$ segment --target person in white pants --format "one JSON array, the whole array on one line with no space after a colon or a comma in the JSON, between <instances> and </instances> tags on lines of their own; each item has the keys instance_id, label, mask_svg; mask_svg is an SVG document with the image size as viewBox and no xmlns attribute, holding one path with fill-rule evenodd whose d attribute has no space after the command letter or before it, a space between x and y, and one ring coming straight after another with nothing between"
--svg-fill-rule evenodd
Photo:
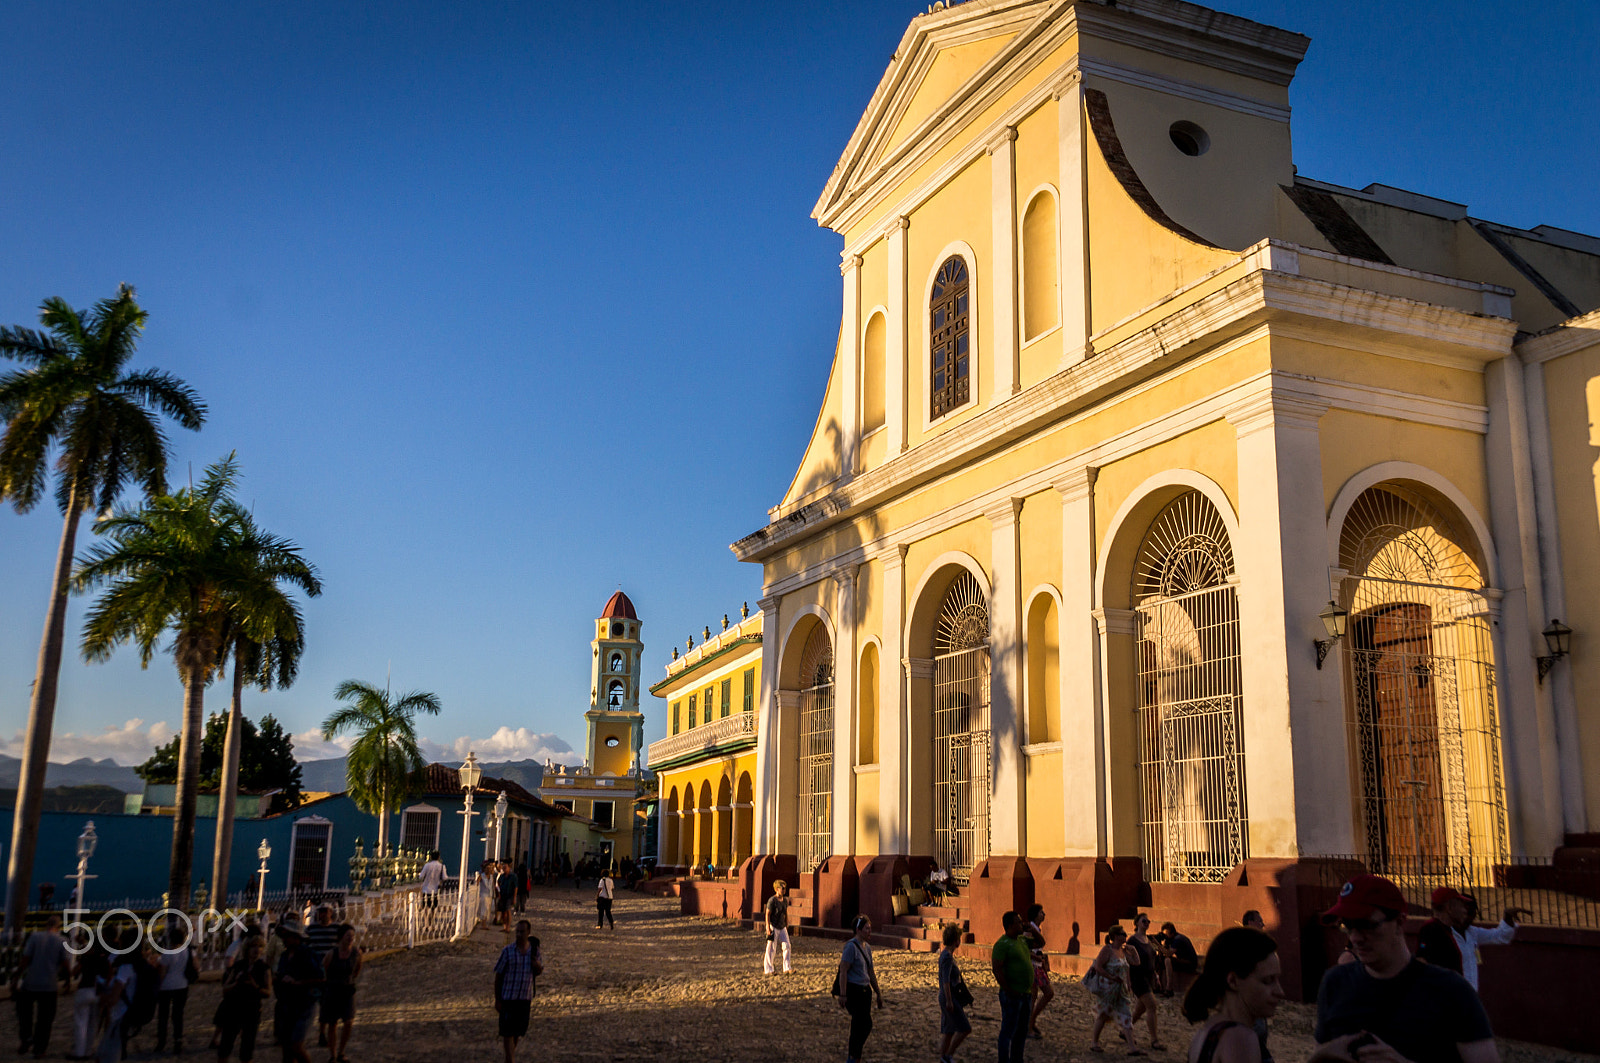
<instances>
[{"instance_id":1,"label":"person in white pants","mask_svg":"<svg viewBox=\"0 0 1600 1063\"><path fill-rule=\"evenodd\" d=\"M791 955L788 916L787 883L781 879L774 882L774 895L768 900L764 910L766 929L766 945L764 957L764 973L770 975L775 973L775 954L781 949L782 971L791 974Z\"/></svg>"}]
</instances>

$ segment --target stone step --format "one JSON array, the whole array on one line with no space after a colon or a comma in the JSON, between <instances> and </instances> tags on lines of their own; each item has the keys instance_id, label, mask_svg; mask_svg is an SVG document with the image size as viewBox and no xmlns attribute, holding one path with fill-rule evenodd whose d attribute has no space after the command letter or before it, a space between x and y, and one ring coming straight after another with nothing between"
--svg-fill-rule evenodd
<instances>
[{"instance_id":1,"label":"stone step","mask_svg":"<svg viewBox=\"0 0 1600 1063\"><path fill-rule=\"evenodd\" d=\"M923 916L929 918L943 919L951 921L969 921L971 910L969 906L953 906L924 904L918 907L918 912Z\"/></svg>"}]
</instances>

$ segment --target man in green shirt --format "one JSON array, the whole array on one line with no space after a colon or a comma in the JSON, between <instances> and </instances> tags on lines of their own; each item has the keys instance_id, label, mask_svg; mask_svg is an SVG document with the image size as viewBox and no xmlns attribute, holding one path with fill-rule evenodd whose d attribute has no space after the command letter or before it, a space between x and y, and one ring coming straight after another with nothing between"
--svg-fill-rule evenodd
<instances>
[{"instance_id":1,"label":"man in green shirt","mask_svg":"<svg viewBox=\"0 0 1600 1063\"><path fill-rule=\"evenodd\" d=\"M998 1063L1022 1063L1028 1032L1028 1017L1034 970L1028 946L1022 937L1023 921L1016 912L1006 912L1002 919L1004 934L995 944L992 951L992 968L998 986L1001 1015L998 1044Z\"/></svg>"}]
</instances>

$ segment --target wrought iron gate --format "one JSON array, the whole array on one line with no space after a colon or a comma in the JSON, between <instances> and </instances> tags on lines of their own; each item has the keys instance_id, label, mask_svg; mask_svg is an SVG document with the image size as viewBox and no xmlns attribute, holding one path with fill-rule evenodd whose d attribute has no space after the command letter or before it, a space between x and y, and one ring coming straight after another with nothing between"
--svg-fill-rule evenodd
<instances>
[{"instance_id":1,"label":"wrought iron gate","mask_svg":"<svg viewBox=\"0 0 1600 1063\"><path fill-rule=\"evenodd\" d=\"M819 624L810 635L802 653L802 683L800 717L799 803L797 829L797 862L800 871L814 871L831 853L831 800L833 784L834 720L833 654L830 641L824 628Z\"/></svg>"},{"instance_id":2,"label":"wrought iron gate","mask_svg":"<svg viewBox=\"0 0 1600 1063\"><path fill-rule=\"evenodd\" d=\"M1347 643L1350 743L1358 784L1367 860L1374 871L1403 870L1471 884L1462 869L1505 858L1508 848L1489 603L1470 534L1429 498L1405 485L1386 483L1367 489L1352 506L1341 531L1340 566L1351 574L1341 585L1341 599L1350 614Z\"/></svg>"},{"instance_id":3,"label":"wrought iron gate","mask_svg":"<svg viewBox=\"0 0 1600 1063\"><path fill-rule=\"evenodd\" d=\"M954 582L942 603L935 636L933 730L934 829L936 857L957 883L966 884L974 867L989 855L989 825L991 776L989 612L981 589L972 575L964 572Z\"/></svg>"},{"instance_id":4,"label":"wrought iron gate","mask_svg":"<svg viewBox=\"0 0 1600 1063\"><path fill-rule=\"evenodd\" d=\"M1198 492L1186 492L1158 514L1141 548L1134 581L1139 675L1138 729L1139 733L1141 823L1146 876L1152 881L1221 881L1248 853L1248 825L1244 773L1238 608L1232 555L1226 529L1212 504Z\"/></svg>"}]
</instances>

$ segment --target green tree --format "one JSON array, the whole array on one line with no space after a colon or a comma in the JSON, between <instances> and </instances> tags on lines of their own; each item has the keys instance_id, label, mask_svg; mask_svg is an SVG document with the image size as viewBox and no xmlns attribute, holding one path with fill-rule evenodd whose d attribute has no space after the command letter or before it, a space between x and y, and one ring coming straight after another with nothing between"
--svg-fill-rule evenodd
<instances>
[{"instance_id":1,"label":"green tree","mask_svg":"<svg viewBox=\"0 0 1600 1063\"><path fill-rule=\"evenodd\" d=\"M355 680L346 680L336 688L335 698L346 703L325 718L322 729L323 740L331 740L341 733L354 732L357 736L347 755L347 789L358 807L378 817L378 847L387 850L389 817L418 784L425 762L419 748L414 719L419 712L436 716L440 711L440 701L434 693L413 691L395 701L388 690Z\"/></svg>"},{"instance_id":2,"label":"green tree","mask_svg":"<svg viewBox=\"0 0 1600 1063\"><path fill-rule=\"evenodd\" d=\"M168 893L175 908L187 905L192 875L195 804L199 786L205 687L219 668L230 630L268 597L259 574L264 567L278 572L278 578L299 581L307 568L297 549L285 541L262 535L232 495L238 468L232 455L208 468L200 485L153 498L139 510L124 510L97 523L96 532L107 538L87 553L74 578L81 589L108 585L86 616L82 649L87 660L104 660L124 641L138 644L142 665L148 666L163 635L172 634L171 651L186 690L176 779L177 799Z\"/></svg>"},{"instance_id":3,"label":"green tree","mask_svg":"<svg viewBox=\"0 0 1600 1063\"><path fill-rule=\"evenodd\" d=\"M281 791L285 803L291 807L298 805L303 798L303 784L300 766L294 756L292 739L271 714L263 717L259 727L247 717L240 717L238 785L242 791ZM226 736L230 723L230 713L212 713L207 716L198 771L200 789L205 790L221 789L226 759ZM149 759L133 769L138 776L151 784L172 784L176 782L181 738L175 735L169 742L156 748Z\"/></svg>"},{"instance_id":4,"label":"green tree","mask_svg":"<svg viewBox=\"0 0 1600 1063\"><path fill-rule=\"evenodd\" d=\"M76 310L59 297L46 300L40 308L42 332L20 326L0 327L0 354L24 364L23 368L0 377L0 421L5 422L0 444L0 502L10 502L20 514L31 510L46 493L52 456L56 473L55 497L64 518L31 699L8 869L5 926L7 934L19 933L31 883L43 789L57 697L71 568L81 516L89 510L109 511L125 488L135 484L152 496L166 491L167 442L157 415L165 415L186 429L199 430L206 410L196 393L175 376L157 370L125 371L147 319L130 286L121 285L115 297L100 302L87 312Z\"/></svg>"},{"instance_id":5,"label":"green tree","mask_svg":"<svg viewBox=\"0 0 1600 1063\"><path fill-rule=\"evenodd\" d=\"M231 597L226 629L218 650L224 658L232 657L232 696L221 771L217 829L215 833L212 880L225 898L229 874L237 796L241 778L243 688L247 681L265 691L275 685L284 690L293 684L304 648L303 620L295 602L281 585L287 581L311 598L322 592L314 567L304 561L294 544L262 534L247 513L243 521L243 535L235 558L241 570L240 586ZM264 729L269 720L284 741L285 763L295 780L294 804L299 802L299 771L286 737L270 716L263 720Z\"/></svg>"}]
</instances>

